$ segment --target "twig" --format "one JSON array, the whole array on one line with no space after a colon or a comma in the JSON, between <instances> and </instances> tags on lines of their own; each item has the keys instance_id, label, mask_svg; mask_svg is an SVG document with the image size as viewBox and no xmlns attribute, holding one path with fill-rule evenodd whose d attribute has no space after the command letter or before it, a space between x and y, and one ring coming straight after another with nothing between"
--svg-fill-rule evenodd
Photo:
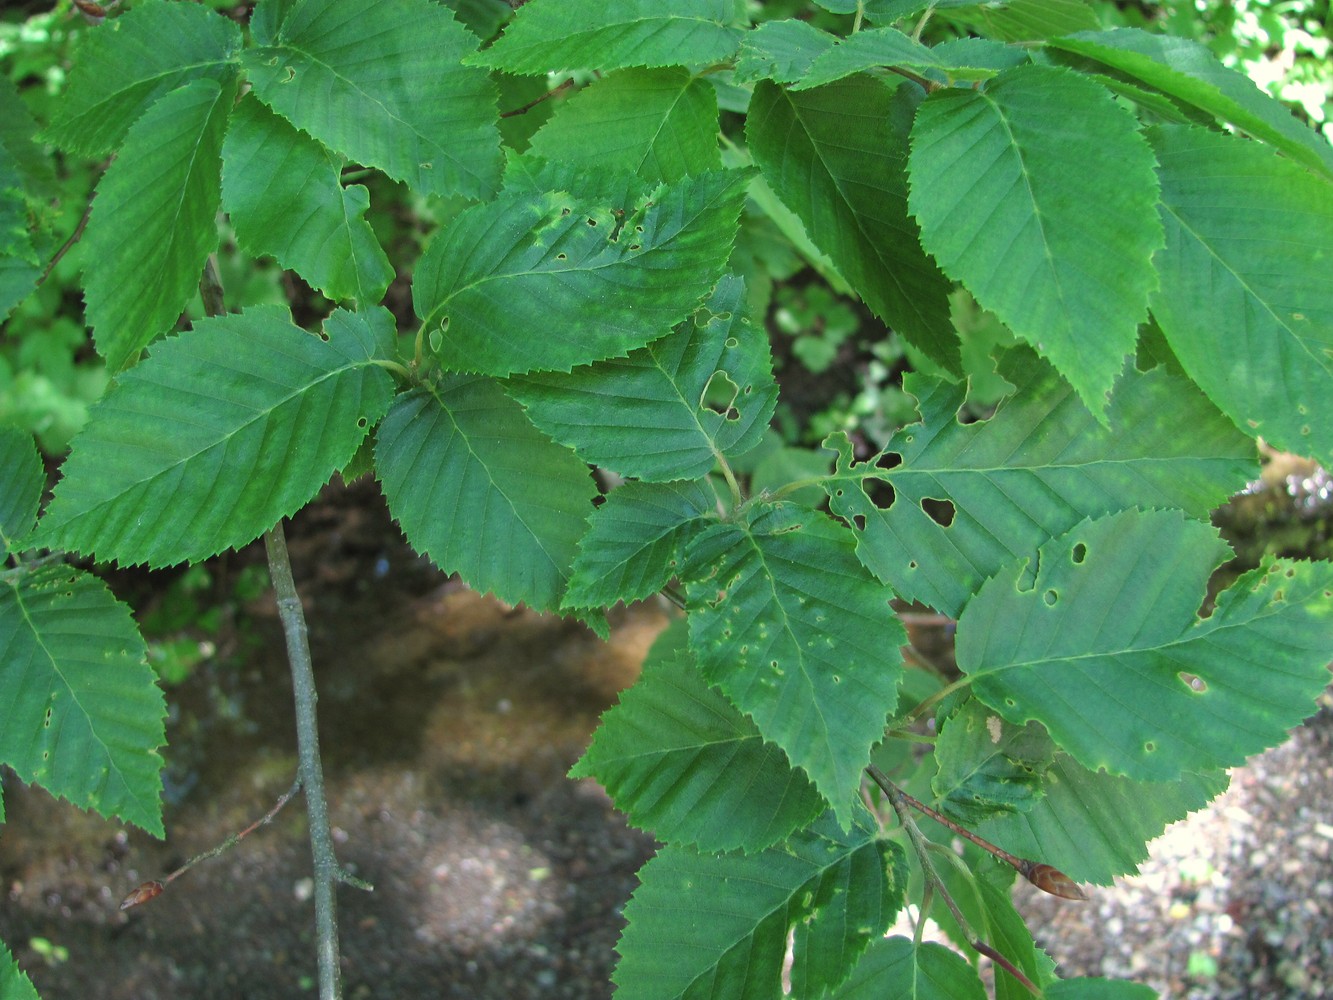
<instances>
[{"instance_id":1,"label":"twig","mask_svg":"<svg viewBox=\"0 0 1333 1000\"><path fill-rule=\"evenodd\" d=\"M525 114L541 103L557 95L571 87L575 82L573 78L569 78L558 86L526 104L520 107L501 113L499 117L506 118Z\"/></svg>"},{"instance_id":2,"label":"twig","mask_svg":"<svg viewBox=\"0 0 1333 1000\"><path fill-rule=\"evenodd\" d=\"M279 812L301 788L301 779L299 774L291 786L265 815L238 833L232 835L211 849L195 856L160 880L150 880L141 884L125 897L119 908L123 911L146 902L160 895L168 885L197 864L218 856L237 844L256 829L271 822Z\"/></svg>"},{"instance_id":3,"label":"twig","mask_svg":"<svg viewBox=\"0 0 1333 1000\"><path fill-rule=\"evenodd\" d=\"M980 938L972 928L947 889L929 857L929 846L908 811L909 802L915 802L885 776L882 771L872 765L866 770L886 794L917 854L928 888L937 891L972 948L985 955L1008 972L1035 996L1042 997L1042 991L1004 956Z\"/></svg>"},{"instance_id":4,"label":"twig","mask_svg":"<svg viewBox=\"0 0 1333 1000\"><path fill-rule=\"evenodd\" d=\"M55 253L38 279L37 285L43 284L60 261L81 238L89 220L94 199L90 198L74 231Z\"/></svg>"}]
</instances>

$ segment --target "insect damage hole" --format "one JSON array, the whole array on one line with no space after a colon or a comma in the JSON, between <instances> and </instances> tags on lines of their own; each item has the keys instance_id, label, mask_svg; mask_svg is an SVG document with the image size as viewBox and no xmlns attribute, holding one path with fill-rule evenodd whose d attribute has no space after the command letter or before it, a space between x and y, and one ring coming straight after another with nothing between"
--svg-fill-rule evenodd
<instances>
[{"instance_id":1,"label":"insect damage hole","mask_svg":"<svg viewBox=\"0 0 1333 1000\"><path fill-rule=\"evenodd\" d=\"M955 505L947 499L939 499L928 497L923 497L920 502L921 509L933 521L942 527L947 528L951 526L956 515Z\"/></svg>"},{"instance_id":2,"label":"insect damage hole","mask_svg":"<svg viewBox=\"0 0 1333 1000\"><path fill-rule=\"evenodd\" d=\"M739 387L726 372L718 370L713 373L703 391L699 404L701 408L710 410L722 416L729 421L739 420L740 415L734 404L740 392Z\"/></svg>"},{"instance_id":3,"label":"insect damage hole","mask_svg":"<svg viewBox=\"0 0 1333 1000\"><path fill-rule=\"evenodd\" d=\"M1200 676L1183 671L1177 673L1177 677L1187 689L1194 693L1202 694L1208 692L1208 685Z\"/></svg>"}]
</instances>

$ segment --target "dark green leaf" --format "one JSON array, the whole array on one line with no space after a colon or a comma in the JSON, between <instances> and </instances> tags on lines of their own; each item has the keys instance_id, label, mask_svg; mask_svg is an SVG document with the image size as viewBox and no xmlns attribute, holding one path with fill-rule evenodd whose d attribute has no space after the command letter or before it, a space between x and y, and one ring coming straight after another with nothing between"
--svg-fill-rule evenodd
<instances>
[{"instance_id":1,"label":"dark green leaf","mask_svg":"<svg viewBox=\"0 0 1333 1000\"><path fill-rule=\"evenodd\" d=\"M887 996L899 1000L985 1000L986 992L976 971L960 954L942 945L928 942L917 945L909 938L893 937L877 941L866 952L847 981L826 996L826 1000L884 1000Z\"/></svg>"},{"instance_id":2,"label":"dark green leaf","mask_svg":"<svg viewBox=\"0 0 1333 1000\"><path fill-rule=\"evenodd\" d=\"M385 310L356 314L338 310L326 321L324 339L294 326L284 308L264 305L240 314L202 320L192 330L156 345L147 360L122 375L92 411L86 429L76 438L52 502L32 542L97 555L100 559L160 566L198 560L247 543L296 510L351 459L368 430L388 408L393 380L372 360L392 350L393 320Z\"/></svg>"},{"instance_id":3,"label":"dark green leaf","mask_svg":"<svg viewBox=\"0 0 1333 1000\"><path fill-rule=\"evenodd\" d=\"M822 31L803 21L793 20L766 21L755 29L746 33L737 59L735 73L740 80L770 79L787 84L795 83L805 76L813 62L837 43L836 37Z\"/></svg>"},{"instance_id":4,"label":"dark green leaf","mask_svg":"<svg viewBox=\"0 0 1333 1000\"><path fill-rule=\"evenodd\" d=\"M761 508L750 523L723 523L707 529L689 546L685 575L690 612L691 644L702 674L755 722L766 740L780 745L794 765L804 769L844 823L849 821L872 745L882 740L886 718L896 704L905 632L889 606L891 592L874 582L856 561L848 532L823 516L786 505Z\"/></svg>"},{"instance_id":5,"label":"dark green leaf","mask_svg":"<svg viewBox=\"0 0 1333 1000\"><path fill-rule=\"evenodd\" d=\"M628 923L617 947L622 957L613 976L619 1000L757 1000L782 996L781 973L789 932L798 925L803 944L821 943L826 950L820 955L799 946L793 977L817 995L845 977L860 954L885 930L903 903L902 852L897 844L879 838L876 824L863 807L857 808L851 833L843 834L830 814L788 841L756 854L702 854L687 847L667 846L639 872L641 884L624 910Z\"/></svg>"},{"instance_id":6,"label":"dark green leaf","mask_svg":"<svg viewBox=\"0 0 1333 1000\"><path fill-rule=\"evenodd\" d=\"M566 607L596 607L640 600L661 589L678 573L684 544L704 526L700 519L716 510L716 498L704 482L695 480L661 484L629 482L612 491L591 516L588 532L581 541L565 603Z\"/></svg>"},{"instance_id":7,"label":"dark green leaf","mask_svg":"<svg viewBox=\"0 0 1333 1000\"><path fill-rule=\"evenodd\" d=\"M150 3L139 5L88 33L76 56L65 99L58 106L58 116L45 133L49 141L84 156L95 157L114 151L129 129L160 97L196 80L212 80L220 90L229 92L242 39L239 27L232 21L196 4Z\"/></svg>"},{"instance_id":8,"label":"dark green leaf","mask_svg":"<svg viewBox=\"0 0 1333 1000\"><path fill-rule=\"evenodd\" d=\"M836 479L827 484L832 510L853 525L858 537L858 558L906 599L919 600L955 618L978 585L1011 559L1026 557L1041 543L1086 518L1133 506L1180 508L1200 518L1257 474L1254 447L1192 385L1160 368L1141 374L1128 365L1107 409L1108 429L1100 426L1048 366L1025 348L1006 353L999 371L1016 389L989 420L963 425L955 417L966 396L963 388L925 377L909 377L905 386L918 398L922 421L902 429L878 458L853 464L849 445L832 440L842 454Z\"/></svg>"},{"instance_id":9,"label":"dark green leaf","mask_svg":"<svg viewBox=\"0 0 1333 1000\"><path fill-rule=\"evenodd\" d=\"M220 151L233 96L230 87L220 91L216 82L203 78L163 96L130 128L120 152L101 180L84 239L86 309L98 348L112 373L136 361L139 351L162 333L172 330L190 297L195 293L206 256L218 246L216 215L220 201Z\"/></svg>"},{"instance_id":10,"label":"dark green leaf","mask_svg":"<svg viewBox=\"0 0 1333 1000\"><path fill-rule=\"evenodd\" d=\"M987 44L981 39L958 40L951 44L930 48L890 26L858 32L814 60L794 89L818 87L866 70L881 67L899 67L925 74L941 82L984 80L995 76L999 71L1028 61L1028 56L1020 49Z\"/></svg>"},{"instance_id":11,"label":"dark green leaf","mask_svg":"<svg viewBox=\"0 0 1333 1000\"><path fill-rule=\"evenodd\" d=\"M1220 595L1210 617L1197 618L1211 571L1231 553L1210 525L1167 511L1126 511L1079 525L1038 549L1035 582L1027 559L1012 563L981 587L958 620L957 657L977 696L1014 724L1041 721L1057 744L1084 766L1145 781L1173 781L1184 771L1198 772L1240 764L1249 755L1280 743L1313 709L1314 699L1328 686L1327 651L1333 644L1333 564L1273 561L1245 575Z\"/></svg>"},{"instance_id":12,"label":"dark green leaf","mask_svg":"<svg viewBox=\"0 0 1333 1000\"><path fill-rule=\"evenodd\" d=\"M513 379L509 388L527 409L530 418L554 438L574 448L586 461L608 467L620 474L658 482L703 477L713 468L719 455L735 458L759 443L777 402L777 388L773 380L767 338L744 315L744 288L739 279L728 275L720 281L701 311L668 335L620 360L604 361L569 373L544 373Z\"/></svg>"},{"instance_id":13,"label":"dark green leaf","mask_svg":"<svg viewBox=\"0 0 1333 1000\"><path fill-rule=\"evenodd\" d=\"M1153 313L1185 370L1239 427L1277 446L1333 465L1333 289L1328 266L1333 259L1333 186L1253 142L1192 127L1156 128L1150 135L1158 154L1163 188L1161 209L1168 243L1155 259L1162 287L1153 300Z\"/></svg>"},{"instance_id":14,"label":"dark green leaf","mask_svg":"<svg viewBox=\"0 0 1333 1000\"><path fill-rule=\"evenodd\" d=\"M40 499L45 486L45 472L31 435L15 428L0 427L0 470L5 470L0 482L0 567L14 550L13 539L26 535L32 528L36 518Z\"/></svg>"},{"instance_id":15,"label":"dark green leaf","mask_svg":"<svg viewBox=\"0 0 1333 1000\"><path fill-rule=\"evenodd\" d=\"M253 28L254 45L242 58L258 98L329 147L365 165L373 166L425 193L485 197L494 192L501 173L494 86L485 71L461 64L462 56L476 49L477 38L459 25L447 9L429 0L295 0Z\"/></svg>"},{"instance_id":16,"label":"dark green leaf","mask_svg":"<svg viewBox=\"0 0 1333 1000\"><path fill-rule=\"evenodd\" d=\"M498 375L545 369L568 370L576 365L623 355L659 337L695 310L721 275L733 243L747 176L740 171L717 171L686 178L676 184L642 191L633 204L589 202L560 192L507 191L494 202L467 210L436 238L419 263L414 280L414 303L427 328L444 326L439 354L448 368Z\"/></svg>"},{"instance_id":17,"label":"dark green leaf","mask_svg":"<svg viewBox=\"0 0 1333 1000\"><path fill-rule=\"evenodd\" d=\"M1053 362L1095 414L1104 413L1107 395L1133 348L1139 323L1146 318L1148 297L1156 283L1150 255L1162 245L1162 230L1155 211L1158 189L1152 154L1131 115L1102 86L1069 71L1031 66L1006 70L984 90L939 90L922 104L912 135L910 205L920 223L923 243L951 276L963 282L979 304Z\"/></svg>"},{"instance_id":18,"label":"dark green leaf","mask_svg":"<svg viewBox=\"0 0 1333 1000\"><path fill-rule=\"evenodd\" d=\"M1147 843L1162 833L1168 825L1199 809L1225 790L1228 782L1226 772L1183 773L1174 781L1146 783L1083 768L1066 754L1058 753L1046 775L1043 795L1027 812L998 815L976 827L977 833L1012 853L1056 866L1076 881L1110 885L1116 876L1133 873L1148 856Z\"/></svg>"},{"instance_id":19,"label":"dark green leaf","mask_svg":"<svg viewBox=\"0 0 1333 1000\"><path fill-rule=\"evenodd\" d=\"M970 828L988 817L1029 811L1044 793L1044 774L1052 759L1054 748L1044 730L1033 723L1020 727L1008 724L974 700L969 700L942 725L935 747L935 758L938 769L932 780L932 788L943 812Z\"/></svg>"},{"instance_id":20,"label":"dark green leaf","mask_svg":"<svg viewBox=\"0 0 1333 1000\"><path fill-rule=\"evenodd\" d=\"M531 152L541 157L608 170L626 170L649 182L675 182L686 176L720 168L717 101L713 86L681 69L626 69L597 80L560 105L553 117L532 139Z\"/></svg>"},{"instance_id":21,"label":"dark green leaf","mask_svg":"<svg viewBox=\"0 0 1333 1000\"><path fill-rule=\"evenodd\" d=\"M867 76L857 76L812 91L792 92L764 80L756 87L747 121L747 135L753 157L773 190L800 217L810 237L875 312L933 360L956 372L959 367L958 346L948 311L949 282L922 248L916 222L907 214L907 138L920 96L917 88L905 84L895 89Z\"/></svg>"},{"instance_id":22,"label":"dark green leaf","mask_svg":"<svg viewBox=\"0 0 1333 1000\"><path fill-rule=\"evenodd\" d=\"M813 821L826 808L823 800L800 771L793 769L780 749L764 741L753 723L702 679L687 648L683 621L659 638L644 665L644 675L620 697L620 704L606 713L587 752L570 772L570 777L596 777L635 826L651 831L658 839L704 851L763 850Z\"/></svg>"},{"instance_id":23,"label":"dark green leaf","mask_svg":"<svg viewBox=\"0 0 1333 1000\"><path fill-rule=\"evenodd\" d=\"M242 248L255 256L270 254L332 300L352 299L368 307L380 301L395 273L364 216L370 200L365 186L341 187L340 174L343 164L339 157L249 96L236 107L223 149L223 198Z\"/></svg>"},{"instance_id":24,"label":"dark green leaf","mask_svg":"<svg viewBox=\"0 0 1333 1000\"><path fill-rule=\"evenodd\" d=\"M165 705L128 608L117 602L98 578L60 566L48 566L0 584L0 689L6 692L4 708L0 709L0 761L10 766L23 781L38 784L78 806L137 825L159 837L163 836L159 747L164 743Z\"/></svg>"},{"instance_id":25,"label":"dark green leaf","mask_svg":"<svg viewBox=\"0 0 1333 1000\"><path fill-rule=\"evenodd\" d=\"M540 611L558 608L596 490L584 464L536 430L493 379L447 375L433 389L399 395L377 434L376 466L390 509L410 542L446 572L458 572L475 590L492 592L509 603L523 602Z\"/></svg>"},{"instance_id":26,"label":"dark green leaf","mask_svg":"<svg viewBox=\"0 0 1333 1000\"><path fill-rule=\"evenodd\" d=\"M654 67L721 62L731 57L740 45L741 30L737 23L737 4L732 0L623 0L609 5L599 0L528 0L493 45L468 61L514 73L540 74L579 68L607 71L627 67Z\"/></svg>"}]
</instances>

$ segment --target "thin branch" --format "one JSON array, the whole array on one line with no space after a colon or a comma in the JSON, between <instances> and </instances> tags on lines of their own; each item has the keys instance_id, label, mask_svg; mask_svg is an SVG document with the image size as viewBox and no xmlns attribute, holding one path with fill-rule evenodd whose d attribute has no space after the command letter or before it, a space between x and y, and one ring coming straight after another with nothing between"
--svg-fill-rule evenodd
<instances>
[{"instance_id":1,"label":"thin branch","mask_svg":"<svg viewBox=\"0 0 1333 1000\"><path fill-rule=\"evenodd\" d=\"M525 114L538 105L572 87L575 82L573 78L569 78L560 85L526 104L520 107L501 113L499 117L506 118Z\"/></svg>"},{"instance_id":2,"label":"thin branch","mask_svg":"<svg viewBox=\"0 0 1333 1000\"><path fill-rule=\"evenodd\" d=\"M127 895L118 908L123 911L146 902L160 895L168 885L199 863L221 855L257 829L271 822L282 808L297 794L301 787L301 779L299 774L289 788L265 815L238 833L233 834L211 849L196 855L160 880L152 880L144 882Z\"/></svg>"},{"instance_id":3,"label":"thin branch","mask_svg":"<svg viewBox=\"0 0 1333 1000\"><path fill-rule=\"evenodd\" d=\"M55 253L38 279L36 284L40 285L44 283L53 271L60 261L81 238L89 220L94 199L90 198L73 232Z\"/></svg>"}]
</instances>

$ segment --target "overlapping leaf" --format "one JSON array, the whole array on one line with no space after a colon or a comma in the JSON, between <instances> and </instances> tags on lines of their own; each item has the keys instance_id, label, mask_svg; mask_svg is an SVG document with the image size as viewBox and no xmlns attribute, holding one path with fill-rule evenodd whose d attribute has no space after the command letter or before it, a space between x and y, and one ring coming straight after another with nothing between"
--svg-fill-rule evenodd
<instances>
[{"instance_id":1,"label":"overlapping leaf","mask_svg":"<svg viewBox=\"0 0 1333 1000\"><path fill-rule=\"evenodd\" d=\"M977 972L959 953L939 944L928 942L917 945L912 939L897 936L876 941L866 952L847 981L826 996L826 1000L882 1000L885 996L903 1000L985 1000L987 994Z\"/></svg>"},{"instance_id":2,"label":"overlapping leaf","mask_svg":"<svg viewBox=\"0 0 1333 1000\"><path fill-rule=\"evenodd\" d=\"M1162 368L1139 374L1129 366L1106 411L1109 429L1098 425L1063 381L1024 348L1004 355L999 372L1017 387L989 421L962 425L954 418L965 397L963 389L926 377L908 379L906 387L918 397L922 422L903 429L878 459L853 464L849 445L831 439L841 453L835 480L828 482L831 508L855 527L860 560L907 599L919 600L955 618L980 583L1012 559L1027 557L1038 544L1086 518L1133 506L1176 507L1200 518L1257 473L1253 446L1193 386Z\"/></svg>"},{"instance_id":3,"label":"overlapping leaf","mask_svg":"<svg viewBox=\"0 0 1333 1000\"><path fill-rule=\"evenodd\" d=\"M1278 446L1333 465L1333 289L1328 264L1333 258L1333 186L1252 142L1199 129L1178 127L1156 129L1150 134L1161 164L1162 212L1168 244L1155 258L1162 288L1153 301L1153 313L1185 370L1236 424Z\"/></svg>"},{"instance_id":4,"label":"overlapping leaf","mask_svg":"<svg viewBox=\"0 0 1333 1000\"><path fill-rule=\"evenodd\" d=\"M595 202L556 192L507 191L495 201L469 209L436 238L417 266L413 291L416 310L429 328L444 324L438 353L449 368L498 375L551 368L566 371L576 365L626 354L657 338L694 311L722 274L736 231L747 175L738 171L717 171L686 178L677 184L641 191L633 204Z\"/></svg>"},{"instance_id":5,"label":"overlapping leaf","mask_svg":"<svg viewBox=\"0 0 1333 1000\"><path fill-rule=\"evenodd\" d=\"M679 571L684 544L706 525L701 518L716 509L716 497L703 481L694 480L660 484L636 482L626 483L610 493L603 504L593 512L573 566L572 577L564 602L566 607L596 607L640 600L663 588Z\"/></svg>"},{"instance_id":6,"label":"overlapping leaf","mask_svg":"<svg viewBox=\"0 0 1333 1000\"><path fill-rule=\"evenodd\" d=\"M784 842L757 854L703 854L686 847L667 846L640 871L640 885L625 909L628 923L617 947L622 957L613 976L621 1000L680 998L722 1000L781 996L783 959L790 930L797 928L797 959L791 975L814 997L837 985L872 941L884 932L903 903L904 887L902 848L877 836L877 825L863 807L857 809L851 833L842 833L830 815Z\"/></svg>"},{"instance_id":7,"label":"overlapping leaf","mask_svg":"<svg viewBox=\"0 0 1333 1000\"><path fill-rule=\"evenodd\" d=\"M713 468L718 456L738 457L759 443L776 406L777 395L766 336L744 316L744 288L739 279L729 275L720 280L701 312L665 337L621 360L606 361L565 373L542 373L511 380L509 390L526 407L530 418L554 438L572 447L586 461L605 466L620 474L658 482L701 477Z\"/></svg>"},{"instance_id":8,"label":"overlapping leaf","mask_svg":"<svg viewBox=\"0 0 1333 1000\"><path fill-rule=\"evenodd\" d=\"M0 567L15 549L12 542L30 531L36 518L39 503L45 484L44 470L31 436L15 428L0 426L0 469L4 469L4 477L0 481Z\"/></svg>"},{"instance_id":9,"label":"overlapping leaf","mask_svg":"<svg viewBox=\"0 0 1333 1000\"><path fill-rule=\"evenodd\" d=\"M825 808L823 800L802 773L792 768L779 748L763 740L752 722L703 681L686 646L686 631L682 620L659 638L645 663L643 676L621 696L620 704L606 713L587 752L570 772L570 777L597 777L633 824L670 843L689 845L701 851L763 850L813 821Z\"/></svg>"},{"instance_id":10,"label":"overlapping leaf","mask_svg":"<svg viewBox=\"0 0 1333 1000\"><path fill-rule=\"evenodd\" d=\"M803 78L816 58L834 46L838 39L801 20L788 19L765 22L745 34L736 62L735 74L739 79L748 80L769 79L788 84L797 82Z\"/></svg>"},{"instance_id":11,"label":"overlapping leaf","mask_svg":"<svg viewBox=\"0 0 1333 1000\"><path fill-rule=\"evenodd\" d=\"M922 104L912 133L910 206L920 223L923 243L949 275L963 282L981 305L1052 361L1094 413L1102 414L1107 394L1133 348L1139 323L1146 318L1148 295L1156 283L1150 255L1162 245L1162 227L1156 216L1157 185L1152 154L1130 113L1117 105L1108 90L1067 70L1031 66L1006 70L984 90L939 90Z\"/></svg>"},{"instance_id":12,"label":"overlapping leaf","mask_svg":"<svg viewBox=\"0 0 1333 1000\"><path fill-rule=\"evenodd\" d=\"M373 305L381 299L395 273L364 216L370 199L366 188L359 185L341 186L342 161L322 145L249 96L236 107L223 149L223 199L240 243L251 255L271 255L284 267L297 271L304 280L333 300L354 299L364 305Z\"/></svg>"},{"instance_id":13,"label":"overlapping leaf","mask_svg":"<svg viewBox=\"0 0 1333 1000\"><path fill-rule=\"evenodd\" d=\"M537 156L610 170L628 170L647 182L675 182L686 176L720 168L717 102L713 86L681 69L626 69L593 82L561 105L552 118L532 139L531 152Z\"/></svg>"},{"instance_id":14,"label":"overlapping leaf","mask_svg":"<svg viewBox=\"0 0 1333 1000\"><path fill-rule=\"evenodd\" d=\"M1054 749L1045 731L1033 723L1021 727L1010 725L971 699L945 721L936 742L934 755L937 769L930 785L944 812L970 828L988 817L1028 811L1041 799L1045 787L1044 774L1053 757Z\"/></svg>"},{"instance_id":15,"label":"overlapping leaf","mask_svg":"<svg viewBox=\"0 0 1333 1000\"><path fill-rule=\"evenodd\" d=\"M756 87L747 118L747 136L752 156L775 193L800 217L810 237L875 312L932 359L955 371L959 364L958 347L948 312L949 282L922 248L917 223L908 214L907 181L907 140L920 91L905 85L895 89L867 76L857 76L811 91L793 92L765 80Z\"/></svg>"},{"instance_id":16,"label":"overlapping leaf","mask_svg":"<svg viewBox=\"0 0 1333 1000\"><path fill-rule=\"evenodd\" d=\"M692 650L705 678L755 721L764 738L780 746L794 765L804 769L843 823L848 822L871 746L882 739L886 716L896 705L904 630L889 606L890 591L873 581L856 561L849 533L825 517L784 504L763 509L748 523L717 524L696 538L687 552L686 577Z\"/></svg>"},{"instance_id":17,"label":"overlapping leaf","mask_svg":"<svg viewBox=\"0 0 1333 1000\"><path fill-rule=\"evenodd\" d=\"M91 32L78 51L63 100L57 106L57 116L45 136L59 146L90 158L114 151L131 126L161 97L195 80L213 80L222 91L229 91L242 38L238 25L201 5L153 3L139 5Z\"/></svg>"},{"instance_id":18,"label":"overlapping leaf","mask_svg":"<svg viewBox=\"0 0 1333 1000\"><path fill-rule=\"evenodd\" d=\"M325 323L325 340L294 326L284 308L267 306L199 322L192 331L157 344L148 360L121 376L91 412L87 427L75 440L63 476L32 543L98 555L100 559L157 566L199 560L250 541L299 508L352 457L368 430L388 408L393 380L371 360L393 351L393 320L385 310L354 314L338 310Z\"/></svg>"},{"instance_id":19,"label":"overlapping leaf","mask_svg":"<svg viewBox=\"0 0 1333 1000\"><path fill-rule=\"evenodd\" d=\"M201 78L160 98L129 130L119 154L102 179L85 234L85 302L97 346L113 372L135 361L139 351L156 337L174 328L185 305L197 288L204 260L218 245L216 215L220 200L220 162L222 141L233 97L230 85L221 91L215 81Z\"/></svg>"},{"instance_id":20,"label":"overlapping leaf","mask_svg":"<svg viewBox=\"0 0 1333 1000\"><path fill-rule=\"evenodd\" d=\"M107 817L115 816L162 837L160 758L157 748L164 743L165 703L128 608L116 601L100 579L54 564L0 584L0 686L7 694L0 716L0 757L24 782L37 783L81 808L90 808Z\"/></svg>"},{"instance_id":21,"label":"overlapping leaf","mask_svg":"<svg viewBox=\"0 0 1333 1000\"><path fill-rule=\"evenodd\" d=\"M1333 151L1326 140L1297 120L1290 111L1263 92L1243 73L1224 67L1204 45L1196 41L1127 28L1104 31L1084 31L1048 42L1057 55L1060 50L1093 59L1115 70L1269 143L1308 168L1333 178Z\"/></svg>"},{"instance_id":22,"label":"overlapping leaf","mask_svg":"<svg viewBox=\"0 0 1333 1000\"><path fill-rule=\"evenodd\" d=\"M1226 772L1183 773L1174 781L1146 783L1083 768L1066 754L1058 753L1046 774L1044 795L1028 811L997 816L976 826L976 832L1012 853L1056 866L1076 881L1110 885L1116 876L1133 873L1148 856L1147 843L1160 835L1168 825L1201 808L1227 788Z\"/></svg>"},{"instance_id":23,"label":"overlapping leaf","mask_svg":"<svg viewBox=\"0 0 1333 1000\"><path fill-rule=\"evenodd\" d=\"M1244 576L1221 594L1210 617L1196 618L1210 573L1230 552L1211 526L1171 511L1126 511L1081 524L1038 549L1035 581L1027 584L1028 560L1012 562L984 584L962 613L957 632L958 665L973 679L973 692L1013 724L1040 721L1058 744L1083 766L1144 781L1169 781L1182 774L1237 765L1249 755L1277 744L1312 711L1314 700L1328 684L1328 650L1333 644L1333 564L1272 562Z\"/></svg>"},{"instance_id":24,"label":"overlapping leaf","mask_svg":"<svg viewBox=\"0 0 1333 1000\"><path fill-rule=\"evenodd\" d=\"M518 74L538 74L579 68L607 71L627 67L657 67L677 65L703 65L724 61L734 54L740 44L741 30L736 23L736 6L733 0L623 0L610 6L598 0L528 0L493 45L469 61Z\"/></svg>"},{"instance_id":25,"label":"overlapping leaf","mask_svg":"<svg viewBox=\"0 0 1333 1000\"><path fill-rule=\"evenodd\" d=\"M1004 69L1027 62L1029 57L1023 50L976 39L958 40L951 44L929 47L891 27L886 27L857 32L814 60L793 89L803 89L821 86L865 70L880 67L901 67L921 73L941 82L988 79Z\"/></svg>"},{"instance_id":26,"label":"overlapping leaf","mask_svg":"<svg viewBox=\"0 0 1333 1000\"><path fill-rule=\"evenodd\" d=\"M430 391L416 391L399 396L377 433L376 466L390 509L410 542L447 572L458 572L474 589L493 592L510 603L523 602L540 611L558 608L596 490L586 467L569 452L539 433L492 379L448 375Z\"/></svg>"},{"instance_id":27,"label":"overlapping leaf","mask_svg":"<svg viewBox=\"0 0 1333 1000\"><path fill-rule=\"evenodd\" d=\"M1086 0L1007 0L1002 3L968 3L947 5L953 8L946 15L976 26L987 36L1018 42L1038 41L1099 27L1098 17Z\"/></svg>"},{"instance_id":28,"label":"overlapping leaf","mask_svg":"<svg viewBox=\"0 0 1333 1000\"><path fill-rule=\"evenodd\" d=\"M257 96L276 111L331 148L426 193L484 197L494 193L500 174L499 138L496 127L495 88L485 71L461 64L462 56L476 49L477 38L458 24L446 8L429 0L298 0L282 5L270 0L263 16L257 9L252 27L255 47L245 51L242 58Z\"/></svg>"}]
</instances>

